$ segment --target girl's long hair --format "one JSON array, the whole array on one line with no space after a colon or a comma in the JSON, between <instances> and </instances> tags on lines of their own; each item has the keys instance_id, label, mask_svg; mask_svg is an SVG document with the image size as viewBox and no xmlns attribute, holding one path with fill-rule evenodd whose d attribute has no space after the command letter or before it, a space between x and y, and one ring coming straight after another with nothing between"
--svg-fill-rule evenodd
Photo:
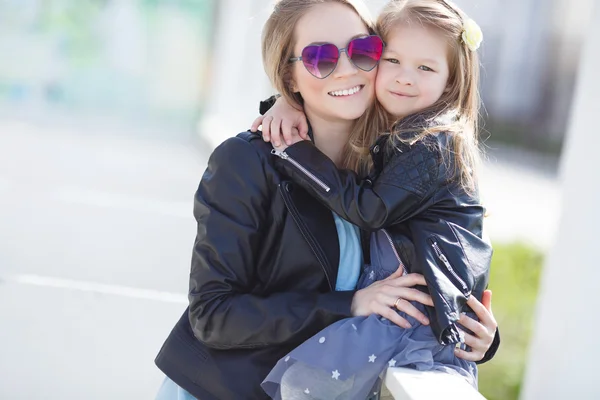
<instances>
[{"instance_id":1,"label":"girl's long hair","mask_svg":"<svg viewBox=\"0 0 600 400\"><path fill-rule=\"evenodd\" d=\"M476 174L480 158L480 152L478 140L478 123L480 100L478 88L479 80L479 60L477 52L470 50L462 40L463 27L466 17L454 4L444 0L391 0L378 17L376 28L385 40L397 24L421 24L444 36L449 44L449 75L447 89L436 103L420 112L397 121L387 120L393 139L411 145L429 135L445 132L451 135L450 146L447 150L447 157L453 161L454 176L466 191L471 192L476 189Z\"/></svg>"}]
</instances>

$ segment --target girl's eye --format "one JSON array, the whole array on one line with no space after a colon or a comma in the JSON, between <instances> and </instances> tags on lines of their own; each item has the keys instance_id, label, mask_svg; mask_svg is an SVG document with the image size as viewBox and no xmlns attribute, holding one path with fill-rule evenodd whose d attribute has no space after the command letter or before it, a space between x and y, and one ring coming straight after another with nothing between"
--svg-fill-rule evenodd
<instances>
[{"instance_id":1,"label":"girl's eye","mask_svg":"<svg viewBox=\"0 0 600 400\"><path fill-rule=\"evenodd\" d=\"M391 63L395 64L399 64L399 61L397 59L391 58L385 58L384 60Z\"/></svg>"},{"instance_id":2,"label":"girl's eye","mask_svg":"<svg viewBox=\"0 0 600 400\"><path fill-rule=\"evenodd\" d=\"M424 65L420 65L422 66L419 66L419 70L420 69L424 71L432 72L434 71L430 68Z\"/></svg>"}]
</instances>

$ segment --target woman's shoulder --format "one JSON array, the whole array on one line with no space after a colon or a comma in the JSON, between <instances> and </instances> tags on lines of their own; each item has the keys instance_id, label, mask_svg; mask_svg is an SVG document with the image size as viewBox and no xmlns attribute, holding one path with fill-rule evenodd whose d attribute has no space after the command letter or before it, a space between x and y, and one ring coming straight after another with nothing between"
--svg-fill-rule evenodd
<instances>
[{"instance_id":1,"label":"woman's shoulder","mask_svg":"<svg viewBox=\"0 0 600 400\"><path fill-rule=\"evenodd\" d=\"M239 194L239 190L243 190L249 197L255 196L266 197L273 186L275 170L270 164L273 157L265 148L271 144L263 142L261 136L248 132L242 132L225 140L214 149L209 158L207 167L202 177L198 193L202 196L229 196Z\"/></svg>"},{"instance_id":2,"label":"woman's shoulder","mask_svg":"<svg viewBox=\"0 0 600 400\"><path fill-rule=\"evenodd\" d=\"M211 156L211 157L226 158L233 162L238 156L242 159L248 159L248 157L254 157L268 161L267 155L270 155L272 147L270 144L263 141L260 131L257 132L245 131L227 139L215 148Z\"/></svg>"},{"instance_id":3,"label":"woman's shoulder","mask_svg":"<svg viewBox=\"0 0 600 400\"><path fill-rule=\"evenodd\" d=\"M222 175L226 170L235 175L241 178L255 176L256 174L265 175L273 163L273 156L270 154L272 147L269 143L264 142L260 133L255 133L247 131L238 134L227 139L215 148L209 158L208 165L208 171L217 171L218 168Z\"/></svg>"}]
</instances>

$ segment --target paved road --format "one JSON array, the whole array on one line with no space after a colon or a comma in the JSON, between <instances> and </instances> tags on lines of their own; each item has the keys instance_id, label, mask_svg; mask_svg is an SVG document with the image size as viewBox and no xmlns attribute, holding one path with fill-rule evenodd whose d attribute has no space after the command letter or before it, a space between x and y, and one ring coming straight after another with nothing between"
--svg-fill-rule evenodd
<instances>
[{"instance_id":1,"label":"paved road","mask_svg":"<svg viewBox=\"0 0 600 400\"><path fill-rule=\"evenodd\" d=\"M163 377L153 364L153 357L185 306L190 257L195 228L191 210L191 199L207 160L194 149L185 145L90 133L82 134L4 122L0 127L0 319L0 399L152 399Z\"/></svg>"},{"instance_id":2,"label":"paved road","mask_svg":"<svg viewBox=\"0 0 600 400\"><path fill-rule=\"evenodd\" d=\"M165 140L144 140L137 136L88 130L84 132L0 120L0 340L0 398L8 400L57 399L152 399L163 377L153 364L153 359L162 342L185 307L190 254L195 231L191 208L192 197L206 162L206 152L188 144ZM497 149L484 170L482 187L492 215L489 219L490 235L497 240L529 239L541 247L549 246L557 219L558 195L554 164L531 156Z\"/></svg>"}]
</instances>

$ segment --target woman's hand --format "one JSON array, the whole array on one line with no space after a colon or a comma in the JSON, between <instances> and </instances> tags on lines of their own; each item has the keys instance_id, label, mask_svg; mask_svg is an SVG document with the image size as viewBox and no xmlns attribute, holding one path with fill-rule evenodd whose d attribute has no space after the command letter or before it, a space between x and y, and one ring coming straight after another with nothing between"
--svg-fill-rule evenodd
<instances>
[{"instance_id":1,"label":"woman's hand","mask_svg":"<svg viewBox=\"0 0 600 400\"><path fill-rule=\"evenodd\" d=\"M479 361L483 359L486 353L493 343L497 328L497 323L492 313L491 304L492 292L489 290L485 290L482 299L481 303L472 295L467 302L478 318L479 322L463 313L458 322L467 329L474 333L473 335L463 331L466 344L472 348L469 352L458 348L454 351L457 357L470 361Z\"/></svg>"},{"instance_id":2,"label":"woman's hand","mask_svg":"<svg viewBox=\"0 0 600 400\"><path fill-rule=\"evenodd\" d=\"M270 109L263 116L259 116L253 123L250 129L252 132L256 132L262 123L262 135L265 142L271 141L273 145L276 149L281 150L282 143L289 146L302 140L309 140L308 133L308 126L306 117L303 111L292 106L281 96Z\"/></svg>"},{"instance_id":3,"label":"woman's hand","mask_svg":"<svg viewBox=\"0 0 600 400\"><path fill-rule=\"evenodd\" d=\"M411 326L409 322L398 314L394 308L402 311L418 320L425 325L429 324L428 318L409 302L416 301L426 305L433 306L433 301L429 295L413 288L416 284L426 286L425 278L419 274L409 274L402 276L403 270L402 265L396 272L384 280L378 281L367 287L356 292L352 301L351 312L353 316L368 316L372 314L377 314L393 322L399 326L405 328L410 328Z\"/></svg>"}]
</instances>

